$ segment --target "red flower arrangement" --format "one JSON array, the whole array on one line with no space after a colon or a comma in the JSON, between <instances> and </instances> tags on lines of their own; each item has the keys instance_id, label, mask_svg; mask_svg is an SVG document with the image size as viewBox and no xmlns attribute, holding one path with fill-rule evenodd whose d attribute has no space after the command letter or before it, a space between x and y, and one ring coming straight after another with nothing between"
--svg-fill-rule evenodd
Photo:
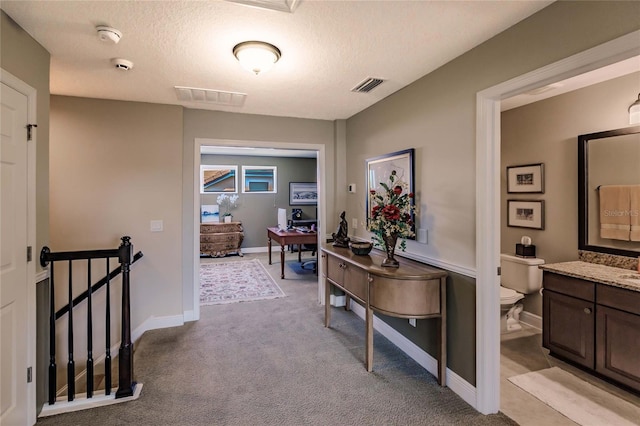
<instances>
[{"instance_id":1,"label":"red flower arrangement","mask_svg":"<svg viewBox=\"0 0 640 426\"><path fill-rule=\"evenodd\" d=\"M387 183L379 182L383 190L377 191L374 189L370 190L371 217L369 221L369 231L374 233L374 241L379 245L384 245L383 236L390 237L394 235L403 239L400 246L403 251L406 247L406 238L414 236L412 214L414 210L413 202L414 194L408 191L408 184L398 179L395 169L391 174Z\"/></svg>"}]
</instances>

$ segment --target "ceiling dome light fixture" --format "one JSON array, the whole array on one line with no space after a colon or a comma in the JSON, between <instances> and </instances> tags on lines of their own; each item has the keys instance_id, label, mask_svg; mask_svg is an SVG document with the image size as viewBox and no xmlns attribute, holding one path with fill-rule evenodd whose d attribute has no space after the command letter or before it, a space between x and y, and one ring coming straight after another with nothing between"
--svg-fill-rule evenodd
<instances>
[{"instance_id":1,"label":"ceiling dome light fixture","mask_svg":"<svg viewBox=\"0 0 640 426\"><path fill-rule=\"evenodd\" d=\"M630 106L628 110L629 114L629 124L640 124L640 93L637 100L632 104Z\"/></svg>"},{"instance_id":2,"label":"ceiling dome light fixture","mask_svg":"<svg viewBox=\"0 0 640 426\"><path fill-rule=\"evenodd\" d=\"M268 71L281 57L281 51L275 46L266 42L256 41L247 41L237 44L233 49L233 53L240 63L242 67L258 75L260 73Z\"/></svg>"}]
</instances>

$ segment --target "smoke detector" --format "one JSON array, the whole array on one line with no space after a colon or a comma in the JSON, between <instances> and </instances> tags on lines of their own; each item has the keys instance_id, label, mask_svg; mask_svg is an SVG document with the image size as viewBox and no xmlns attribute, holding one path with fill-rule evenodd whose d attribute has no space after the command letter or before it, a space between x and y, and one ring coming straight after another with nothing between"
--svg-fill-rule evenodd
<instances>
[{"instance_id":1,"label":"smoke detector","mask_svg":"<svg viewBox=\"0 0 640 426\"><path fill-rule=\"evenodd\" d=\"M98 35L99 39L104 42L111 42L115 44L119 42L123 34L118 30L114 28L106 26L97 26L96 28Z\"/></svg>"},{"instance_id":2,"label":"smoke detector","mask_svg":"<svg viewBox=\"0 0 640 426\"><path fill-rule=\"evenodd\" d=\"M133 68L133 62L130 61L125 59L117 58L111 59L111 63L115 66L116 69L127 71Z\"/></svg>"}]
</instances>

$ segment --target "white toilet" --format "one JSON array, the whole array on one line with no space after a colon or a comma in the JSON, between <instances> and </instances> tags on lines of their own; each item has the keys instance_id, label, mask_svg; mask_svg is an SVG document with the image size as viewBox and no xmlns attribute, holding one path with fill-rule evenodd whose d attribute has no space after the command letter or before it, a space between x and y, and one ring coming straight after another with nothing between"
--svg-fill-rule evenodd
<instances>
[{"instance_id":1,"label":"white toilet","mask_svg":"<svg viewBox=\"0 0 640 426\"><path fill-rule=\"evenodd\" d=\"M500 292L501 314L501 332L503 333L522 329L519 323L519 315L522 311L522 304L517 303L527 294L538 292L542 287L542 271L538 266L544 264L544 260L537 258L524 258L505 254L501 254L501 283Z\"/></svg>"}]
</instances>

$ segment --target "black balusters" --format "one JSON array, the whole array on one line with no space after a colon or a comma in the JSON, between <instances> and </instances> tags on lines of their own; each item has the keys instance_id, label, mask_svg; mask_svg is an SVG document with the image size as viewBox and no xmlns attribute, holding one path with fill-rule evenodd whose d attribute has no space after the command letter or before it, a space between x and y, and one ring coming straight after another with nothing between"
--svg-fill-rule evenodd
<instances>
[{"instance_id":1,"label":"black balusters","mask_svg":"<svg viewBox=\"0 0 640 426\"><path fill-rule=\"evenodd\" d=\"M86 398L93 398L94 382L94 366L92 342L92 295L91 272L91 259L87 259L87 283L88 288L87 290L88 294L87 301L87 354L86 377Z\"/></svg>"},{"instance_id":2,"label":"black balusters","mask_svg":"<svg viewBox=\"0 0 640 426\"><path fill-rule=\"evenodd\" d=\"M106 342L105 371L105 395L110 395L111 393L112 382L111 363L111 356L110 349L111 345L110 340L111 329L110 309L110 274L109 257L106 260L106 268L107 272L106 277L106 311L105 315L106 327Z\"/></svg>"},{"instance_id":3,"label":"black balusters","mask_svg":"<svg viewBox=\"0 0 640 426\"><path fill-rule=\"evenodd\" d=\"M119 386L115 396L117 398L132 396L135 388L133 380L133 345L131 341L130 286L130 265L144 256L141 251L132 256L133 247L128 236L124 236L118 249L51 253L48 247L43 247L40 256L40 263L43 267L50 266L50 295L49 342L50 359L48 369L48 378L49 404L53 405L56 400L57 376L55 333L56 332L55 321L64 315L68 314L68 326L67 399L72 402L75 397L75 381L73 308L87 298L87 398L92 398L95 388L93 349L93 294L106 284L106 306L105 319L106 323L105 350L105 395L110 395L112 387L111 326L111 295L110 280L122 272L122 336L119 354ZM68 261L68 304L62 307L59 311L55 312L54 265L55 261L64 261ZM77 297L73 298L72 260L87 259L87 289ZM100 258L106 260L106 276L95 284L91 284L92 267L91 259ZM110 257L119 257L120 266L110 271Z\"/></svg>"},{"instance_id":4,"label":"black balusters","mask_svg":"<svg viewBox=\"0 0 640 426\"><path fill-rule=\"evenodd\" d=\"M116 394L116 398L128 397L133 395L134 385L133 380L133 346L131 341L130 320L130 266L132 258L132 246L130 242L130 237L124 236L121 244L119 248L119 260L122 266L122 314L121 345L119 351L119 385Z\"/></svg>"},{"instance_id":5,"label":"black balusters","mask_svg":"<svg viewBox=\"0 0 640 426\"><path fill-rule=\"evenodd\" d=\"M48 369L48 401L50 405L55 404L57 381L57 370L55 355L56 357L55 332L55 314L54 271L54 263L51 263L49 280L50 284L50 296L49 340L50 359ZM45 247L43 249L49 249Z\"/></svg>"},{"instance_id":6,"label":"black balusters","mask_svg":"<svg viewBox=\"0 0 640 426\"><path fill-rule=\"evenodd\" d=\"M70 310L68 316L68 352L67 375L67 385L68 401L73 401L75 394L75 368L74 359L73 336L73 310ZM73 299L72 260L68 260L68 295L69 303L71 306Z\"/></svg>"}]
</instances>

